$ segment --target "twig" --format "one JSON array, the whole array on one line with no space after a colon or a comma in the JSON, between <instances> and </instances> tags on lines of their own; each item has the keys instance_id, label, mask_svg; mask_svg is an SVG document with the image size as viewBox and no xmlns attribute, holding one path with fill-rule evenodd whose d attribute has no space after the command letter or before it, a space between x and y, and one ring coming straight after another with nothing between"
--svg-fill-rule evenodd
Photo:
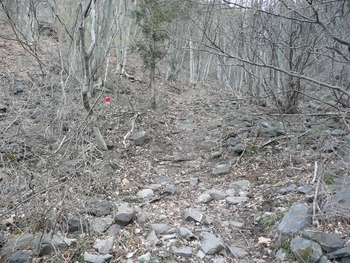
<instances>
[{"instance_id":1,"label":"twig","mask_svg":"<svg viewBox=\"0 0 350 263\"><path fill-rule=\"evenodd\" d=\"M317 161L315 161L314 175L312 180L311 183L314 183L316 179L317 175L318 167Z\"/></svg>"},{"instance_id":2,"label":"twig","mask_svg":"<svg viewBox=\"0 0 350 263\"><path fill-rule=\"evenodd\" d=\"M259 148L262 148L272 143L273 142L274 142L281 139L287 139L293 137L294 137L297 135L292 134L290 135L283 135L275 138L260 146ZM307 131L297 136L298 139L299 138L311 132L309 131L311 130Z\"/></svg>"},{"instance_id":3,"label":"twig","mask_svg":"<svg viewBox=\"0 0 350 263\"><path fill-rule=\"evenodd\" d=\"M134 130L135 122L137 118L139 115L139 113L137 113L130 119L131 121L131 128L123 138L123 144L125 149L126 147L126 141L129 136L133 131Z\"/></svg>"},{"instance_id":4,"label":"twig","mask_svg":"<svg viewBox=\"0 0 350 263\"><path fill-rule=\"evenodd\" d=\"M317 199L318 195L319 187L321 180L321 176L319 176L318 179L316 186L315 193L314 192L313 208L312 223L314 226L316 219L315 219L316 217L316 213Z\"/></svg>"}]
</instances>

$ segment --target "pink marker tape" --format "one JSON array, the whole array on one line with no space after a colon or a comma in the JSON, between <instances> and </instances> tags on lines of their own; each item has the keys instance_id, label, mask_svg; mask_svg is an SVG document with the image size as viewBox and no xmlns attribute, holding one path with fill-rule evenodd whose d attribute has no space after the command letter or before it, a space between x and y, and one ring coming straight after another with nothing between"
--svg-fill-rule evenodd
<instances>
[{"instance_id":1,"label":"pink marker tape","mask_svg":"<svg viewBox=\"0 0 350 263\"><path fill-rule=\"evenodd\" d=\"M105 102L108 106L110 103L110 97L108 96L106 96Z\"/></svg>"}]
</instances>

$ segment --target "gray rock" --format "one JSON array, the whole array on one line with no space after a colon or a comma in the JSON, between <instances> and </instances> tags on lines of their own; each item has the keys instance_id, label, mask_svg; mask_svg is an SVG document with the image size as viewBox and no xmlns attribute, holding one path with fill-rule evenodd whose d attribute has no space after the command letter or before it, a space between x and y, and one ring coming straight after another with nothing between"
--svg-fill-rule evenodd
<instances>
[{"instance_id":1,"label":"gray rock","mask_svg":"<svg viewBox=\"0 0 350 263\"><path fill-rule=\"evenodd\" d=\"M219 190L213 189L209 189L211 190L207 190L205 193L209 194L214 200L221 200L225 199L226 195L227 196L226 192L224 192Z\"/></svg>"},{"instance_id":2,"label":"gray rock","mask_svg":"<svg viewBox=\"0 0 350 263\"><path fill-rule=\"evenodd\" d=\"M149 235L148 235L146 239L147 241L152 243L155 244L160 244L161 242L158 238L155 231L153 231L155 230L151 231Z\"/></svg>"},{"instance_id":3,"label":"gray rock","mask_svg":"<svg viewBox=\"0 0 350 263\"><path fill-rule=\"evenodd\" d=\"M227 141L227 145L230 146L234 146L242 142L241 141L239 138L235 137L236 138L230 137Z\"/></svg>"},{"instance_id":4,"label":"gray rock","mask_svg":"<svg viewBox=\"0 0 350 263\"><path fill-rule=\"evenodd\" d=\"M19 250L10 255L8 261L10 263L24 263L29 262L30 256L30 254L26 251Z\"/></svg>"},{"instance_id":5,"label":"gray rock","mask_svg":"<svg viewBox=\"0 0 350 263\"><path fill-rule=\"evenodd\" d=\"M147 201L152 199L153 197L154 199L154 191L151 189L144 189L140 191L137 194L138 199L143 201Z\"/></svg>"},{"instance_id":6,"label":"gray rock","mask_svg":"<svg viewBox=\"0 0 350 263\"><path fill-rule=\"evenodd\" d=\"M71 233L79 231L86 232L87 232L88 228L88 222L86 218L79 216L72 216L68 218L68 232Z\"/></svg>"},{"instance_id":7,"label":"gray rock","mask_svg":"<svg viewBox=\"0 0 350 263\"><path fill-rule=\"evenodd\" d=\"M223 258L218 258L214 259L213 263L225 263L225 259Z\"/></svg>"},{"instance_id":8,"label":"gray rock","mask_svg":"<svg viewBox=\"0 0 350 263\"><path fill-rule=\"evenodd\" d=\"M114 237L110 237L108 238L103 240L97 239L93 247L96 250L101 254L109 254L111 252L113 245Z\"/></svg>"},{"instance_id":9,"label":"gray rock","mask_svg":"<svg viewBox=\"0 0 350 263\"><path fill-rule=\"evenodd\" d=\"M181 190L173 185L167 185L164 190L164 192L170 193L173 194L180 194L181 192Z\"/></svg>"},{"instance_id":10,"label":"gray rock","mask_svg":"<svg viewBox=\"0 0 350 263\"><path fill-rule=\"evenodd\" d=\"M99 216L101 217L106 216L111 214L111 207L109 203L105 201L95 200L97 199L91 199L86 202L85 205L86 212L95 216Z\"/></svg>"},{"instance_id":11,"label":"gray rock","mask_svg":"<svg viewBox=\"0 0 350 263\"><path fill-rule=\"evenodd\" d=\"M291 250L299 262L316 263L320 258L323 255L322 252L321 246L317 243L313 241L299 237L295 238L291 241Z\"/></svg>"},{"instance_id":12,"label":"gray rock","mask_svg":"<svg viewBox=\"0 0 350 263\"><path fill-rule=\"evenodd\" d=\"M135 211L133 210L135 209L130 208L127 203L124 203L120 205L116 214L114 218L116 224L123 226L124 226L130 223L133 217Z\"/></svg>"},{"instance_id":13,"label":"gray rock","mask_svg":"<svg viewBox=\"0 0 350 263\"><path fill-rule=\"evenodd\" d=\"M328 259L333 259L341 257L349 257L350 255L350 247L345 247L343 248L338 250L330 253L328 255Z\"/></svg>"},{"instance_id":14,"label":"gray rock","mask_svg":"<svg viewBox=\"0 0 350 263\"><path fill-rule=\"evenodd\" d=\"M122 201L125 202L130 203L134 203L139 201L138 197L133 195L129 195L131 196L126 196L122 198Z\"/></svg>"},{"instance_id":15,"label":"gray rock","mask_svg":"<svg viewBox=\"0 0 350 263\"><path fill-rule=\"evenodd\" d=\"M306 205L302 204L297 204L293 206L292 206L290 210L285 214L282 220L278 226L277 229L278 232L284 234L294 234L303 229L308 225L309 225L310 215L308 211L308 207Z\"/></svg>"},{"instance_id":16,"label":"gray rock","mask_svg":"<svg viewBox=\"0 0 350 263\"><path fill-rule=\"evenodd\" d=\"M108 234L108 236L112 236L114 237L118 235L120 230L121 226L117 224L113 224L109 229Z\"/></svg>"},{"instance_id":17,"label":"gray rock","mask_svg":"<svg viewBox=\"0 0 350 263\"><path fill-rule=\"evenodd\" d=\"M240 228L243 227L244 223L235 221L230 220L232 221L229 221L230 225L234 227Z\"/></svg>"},{"instance_id":18,"label":"gray rock","mask_svg":"<svg viewBox=\"0 0 350 263\"><path fill-rule=\"evenodd\" d=\"M14 85L13 88L13 94L18 94L23 92L26 87L26 85L22 83L18 83Z\"/></svg>"},{"instance_id":19,"label":"gray rock","mask_svg":"<svg viewBox=\"0 0 350 263\"><path fill-rule=\"evenodd\" d=\"M209 255L213 255L224 249L224 246L222 242L216 237L213 234L206 232L201 233L201 234L203 238L203 241L201 245L201 248L205 254Z\"/></svg>"},{"instance_id":20,"label":"gray rock","mask_svg":"<svg viewBox=\"0 0 350 263\"><path fill-rule=\"evenodd\" d=\"M323 255L322 255L318 261L317 263L331 263L327 258L327 256Z\"/></svg>"},{"instance_id":21,"label":"gray rock","mask_svg":"<svg viewBox=\"0 0 350 263\"><path fill-rule=\"evenodd\" d=\"M168 177L163 176L159 176L157 177L156 177L152 180L156 183L168 183L172 181L172 179Z\"/></svg>"},{"instance_id":22,"label":"gray rock","mask_svg":"<svg viewBox=\"0 0 350 263\"><path fill-rule=\"evenodd\" d=\"M350 185L346 185L344 190L330 197L325 203L323 207L327 217L330 217L341 216L345 218L350 218L349 209L350 211Z\"/></svg>"},{"instance_id":23,"label":"gray rock","mask_svg":"<svg viewBox=\"0 0 350 263\"><path fill-rule=\"evenodd\" d=\"M86 252L84 254L84 261L88 262L89 263L100 263L109 262L113 257L113 256L109 254L103 255L96 255Z\"/></svg>"},{"instance_id":24,"label":"gray rock","mask_svg":"<svg viewBox=\"0 0 350 263\"><path fill-rule=\"evenodd\" d=\"M245 257L248 253L243 249L235 246L234 245L230 245L229 247L228 245L228 248L232 254L233 254L235 258L241 258Z\"/></svg>"},{"instance_id":25,"label":"gray rock","mask_svg":"<svg viewBox=\"0 0 350 263\"><path fill-rule=\"evenodd\" d=\"M242 203L248 201L248 197L236 197L228 196L230 197L226 197L226 200L227 204L231 205L236 204Z\"/></svg>"},{"instance_id":26,"label":"gray rock","mask_svg":"<svg viewBox=\"0 0 350 263\"><path fill-rule=\"evenodd\" d=\"M317 232L309 230L305 230L302 234L303 238L312 240L320 244L323 250L328 253L331 252L341 249L343 247L344 243L343 239L338 236L334 234L321 232Z\"/></svg>"},{"instance_id":27,"label":"gray rock","mask_svg":"<svg viewBox=\"0 0 350 263\"><path fill-rule=\"evenodd\" d=\"M37 250L40 257L46 255L50 254L53 251L58 249L62 251L68 248L72 243L77 241L74 239L70 239L66 237L58 235L53 235L51 238L51 235L45 234L41 234L36 237L36 238L33 243L36 250Z\"/></svg>"},{"instance_id":28,"label":"gray rock","mask_svg":"<svg viewBox=\"0 0 350 263\"><path fill-rule=\"evenodd\" d=\"M194 235L189 229L182 227L179 228L179 233L180 237L186 239L186 240L190 240L194 238Z\"/></svg>"},{"instance_id":29,"label":"gray rock","mask_svg":"<svg viewBox=\"0 0 350 263\"><path fill-rule=\"evenodd\" d=\"M212 198L210 194L206 193L205 193L203 194L202 194L198 197L197 202L200 203L208 203L213 200L212 199Z\"/></svg>"},{"instance_id":30,"label":"gray rock","mask_svg":"<svg viewBox=\"0 0 350 263\"><path fill-rule=\"evenodd\" d=\"M279 189L277 191L278 194L285 194L287 193L295 190L296 186L295 184L292 184L287 187Z\"/></svg>"},{"instance_id":31,"label":"gray rock","mask_svg":"<svg viewBox=\"0 0 350 263\"><path fill-rule=\"evenodd\" d=\"M283 262L285 259L287 254L285 250L282 248L280 248L277 252L275 256L276 261L279 262Z\"/></svg>"},{"instance_id":32,"label":"gray rock","mask_svg":"<svg viewBox=\"0 0 350 263\"><path fill-rule=\"evenodd\" d=\"M185 214L184 216L185 220L190 221L200 222L202 219L203 215L199 212L191 208L189 208L185 210Z\"/></svg>"},{"instance_id":33,"label":"gray rock","mask_svg":"<svg viewBox=\"0 0 350 263\"><path fill-rule=\"evenodd\" d=\"M7 111L7 106L3 104L0 104L0 113L6 113Z\"/></svg>"},{"instance_id":34,"label":"gray rock","mask_svg":"<svg viewBox=\"0 0 350 263\"><path fill-rule=\"evenodd\" d=\"M96 232L101 233L105 232L112 224L113 223L113 219L109 218L95 218L90 221L90 228L91 230Z\"/></svg>"},{"instance_id":35,"label":"gray rock","mask_svg":"<svg viewBox=\"0 0 350 263\"><path fill-rule=\"evenodd\" d=\"M308 194L314 190L314 187L312 187L308 185L305 185L298 187L298 192L302 193L303 194Z\"/></svg>"},{"instance_id":36,"label":"gray rock","mask_svg":"<svg viewBox=\"0 0 350 263\"><path fill-rule=\"evenodd\" d=\"M209 217L207 217L203 220L203 224L206 225L211 225L213 221L213 219Z\"/></svg>"},{"instance_id":37,"label":"gray rock","mask_svg":"<svg viewBox=\"0 0 350 263\"><path fill-rule=\"evenodd\" d=\"M231 159L230 158L229 164L231 165L235 165L237 162L237 158L235 157Z\"/></svg>"},{"instance_id":38,"label":"gray rock","mask_svg":"<svg viewBox=\"0 0 350 263\"><path fill-rule=\"evenodd\" d=\"M156 234L162 234L167 232L168 231L168 227L167 224L161 223L152 223L154 224L150 224L151 229L155 231Z\"/></svg>"},{"instance_id":39,"label":"gray rock","mask_svg":"<svg viewBox=\"0 0 350 263\"><path fill-rule=\"evenodd\" d=\"M199 250L196 256L198 258L202 259L207 255L201 250Z\"/></svg>"},{"instance_id":40,"label":"gray rock","mask_svg":"<svg viewBox=\"0 0 350 263\"><path fill-rule=\"evenodd\" d=\"M216 166L213 170L212 173L213 176L220 176L225 175L230 173L230 166L226 165L220 165Z\"/></svg>"},{"instance_id":41,"label":"gray rock","mask_svg":"<svg viewBox=\"0 0 350 263\"><path fill-rule=\"evenodd\" d=\"M197 178L193 178L190 180L190 184L193 186L197 186L199 182L199 179Z\"/></svg>"},{"instance_id":42,"label":"gray rock","mask_svg":"<svg viewBox=\"0 0 350 263\"><path fill-rule=\"evenodd\" d=\"M182 257L187 258L191 257L192 253L192 248L190 247L183 247L177 248L179 247L172 246L172 248L171 248L173 253L178 256Z\"/></svg>"},{"instance_id":43,"label":"gray rock","mask_svg":"<svg viewBox=\"0 0 350 263\"><path fill-rule=\"evenodd\" d=\"M335 129L329 132L329 134L333 136L337 136L346 135L347 133L348 132L343 130L337 129Z\"/></svg>"},{"instance_id":44,"label":"gray rock","mask_svg":"<svg viewBox=\"0 0 350 263\"><path fill-rule=\"evenodd\" d=\"M231 188L237 191L240 190L244 190L249 189L250 185L251 185L250 181L246 180L238 180L240 181L236 181L229 184L229 188Z\"/></svg>"},{"instance_id":45,"label":"gray rock","mask_svg":"<svg viewBox=\"0 0 350 263\"><path fill-rule=\"evenodd\" d=\"M342 263L350 263L350 256L344 256L346 257L342 257L341 262ZM321 263L323 262L319 262L317 263ZM328 261L326 262L328 263Z\"/></svg>"},{"instance_id":46,"label":"gray rock","mask_svg":"<svg viewBox=\"0 0 350 263\"><path fill-rule=\"evenodd\" d=\"M181 200L180 202L182 207L187 208L191 206L190 203L189 203L185 200Z\"/></svg>"},{"instance_id":47,"label":"gray rock","mask_svg":"<svg viewBox=\"0 0 350 263\"><path fill-rule=\"evenodd\" d=\"M255 121L257 122L256 123L261 125L262 127L270 129L273 127L267 122L264 120L260 119Z\"/></svg>"},{"instance_id":48,"label":"gray rock","mask_svg":"<svg viewBox=\"0 0 350 263\"><path fill-rule=\"evenodd\" d=\"M246 147L242 144L240 143L233 146L229 145L227 148L227 150L233 154L233 156L239 156L244 152L245 148Z\"/></svg>"},{"instance_id":49,"label":"gray rock","mask_svg":"<svg viewBox=\"0 0 350 263\"><path fill-rule=\"evenodd\" d=\"M23 235L12 237L14 238L9 238L8 240L3 247L1 253L3 254L7 254L15 250L22 250L30 248L33 248L33 243L35 236L32 234L23 234Z\"/></svg>"},{"instance_id":50,"label":"gray rock","mask_svg":"<svg viewBox=\"0 0 350 263\"><path fill-rule=\"evenodd\" d=\"M140 256L138 259L139 262L147 263L151 263L150 262L152 256L150 252L149 252L145 254Z\"/></svg>"},{"instance_id":51,"label":"gray rock","mask_svg":"<svg viewBox=\"0 0 350 263\"><path fill-rule=\"evenodd\" d=\"M234 197L236 193L237 192L233 189L227 189L225 192L227 196L229 196Z\"/></svg>"},{"instance_id":52,"label":"gray rock","mask_svg":"<svg viewBox=\"0 0 350 263\"><path fill-rule=\"evenodd\" d=\"M222 153L218 151L211 153L210 158L212 159L216 159L221 157L222 155Z\"/></svg>"},{"instance_id":53,"label":"gray rock","mask_svg":"<svg viewBox=\"0 0 350 263\"><path fill-rule=\"evenodd\" d=\"M138 132L132 135L130 138L134 143L136 146L140 146L145 144L149 142L150 139L147 133L148 132L142 131L140 132Z\"/></svg>"}]
</instances>

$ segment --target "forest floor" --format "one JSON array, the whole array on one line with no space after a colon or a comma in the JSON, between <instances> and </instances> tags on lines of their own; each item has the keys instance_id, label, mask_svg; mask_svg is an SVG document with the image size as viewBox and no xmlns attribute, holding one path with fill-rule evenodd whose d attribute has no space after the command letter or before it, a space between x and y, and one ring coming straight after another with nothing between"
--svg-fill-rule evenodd
<instances>
[{"instance_id":1,"label":"forest floor","mask_svg":"<svg viewBox=\"0 0 350 263\"><path fill-rule=\"evenodd\" d=\"M181 192L153 203L133 204L152 216L145 222L139 224L137 220L124 228L133 235L132 242L123 242L123 249L115 248L115 262L124 262L126 253L138 249L141 256L143 238L149 230L148 223L166 223L169 228L187 227L197 234L205 227L209 229L226 244L233 244L244 249L247 253L244 258L236 259L228 250L222 255L227 262L274 262L275 251L283 245L271 232L287 210L297 202L307 203L309 197L294 190L282 194L277 190L293 185L314 184L315 163L330 163L337 157L331 152L319 152L319 148L311 147L304 129L306 123L319 124L339 116L331 114L324 108L311 101L302 101L302 114L292 115L282 115L271 105L264 107L257 105L251 98L239 97L231 88L220 88L213 82L202 83L189 88L185 80L172 83L165 82L163 72L159 70L157 78L157 109L151 110L147 73L136 59L128 61L127 72L136 78L132 80L116 75L112 58L110 62L111 71L106 80L106 88L96 92L95 97L91 100L94 106L95 121L87 117L82 105L79 78L68 71L61 71L57 45L48 37L42 39L36 53L38 60L23 48L31 49L9 39L0 38L0 108L6 108L0 118L0 151L3 157L3 164L0 168L1 198L0 205L1 229L6 237L25 232L37 232L57 230L61 218L70 214L81 214L86 200L95 198L117 204L127 196L134 196L141 190L155 184L155 179L161 177L170 178L171 184L176 186ZM227 190L229 184L239 180L248 180L251 184L244 194L249 201L235 205L228 205L224 200L207 203L197 203L199 196L209 189ZM213 178L212 171L219 164L229 164L234 157L227 148L229 139L233 134L241 140L247 154L238 155L228 174ZM209 226L184 222L182 205L186 202L212 220ZM348 225L320 221L311 227L327 232L336 232L348 241L349 235ZM92 128L98 126L111 151L100 151L96 142ZM142 146L135 146L129 138L138 131L145 131L151 140ZM281 129L284 133L276 137L259 136L265 131L264 123ZM212 262L221 255L217 255L210 259L190 258L180 262ZM257 218L267 212L274 214L268 222ZM154 190L159 196L164 189L162 185ZM192 186L187 182L198 178L198 185ZM11 31L0 21L2 32ZM213 152L220 152L220 158L211 158ZM105 96L111 96L111 103L106 105ZM23 87L23 91L13 93L15 87ZM205 147L207 142L215 142L215 146ZM195 247L198 240L185 244ZM39 70L38 62L42 64L44 74ZM243 226L234 226L232 222L240 222ZM326 144L329 138L324 138L320 144ZM86 247L92 241L86 236ZM287 134L294 133L294 141Z\"/></svg>"}]
</instances>

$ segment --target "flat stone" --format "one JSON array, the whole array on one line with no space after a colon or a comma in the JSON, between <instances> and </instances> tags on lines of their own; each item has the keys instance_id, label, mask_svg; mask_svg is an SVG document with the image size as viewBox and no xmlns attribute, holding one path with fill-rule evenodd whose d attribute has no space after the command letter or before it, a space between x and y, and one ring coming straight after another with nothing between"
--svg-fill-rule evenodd
<instances>
[{"instance_id":1,"label":"flat stone","mask_svg":"<svg viewBox=\"0 0 350 263\"><path fill-rule=\"evenodd\" d=\"M235 246L233 245L232 245L228 246L228 247L230 251L234 256L236 258L241 258L245 257L248 253L243 249Z\"/></svg>"},{"instance_id":2,"label":"flat stone","mask_svg":"<svg viewBox=\"0 0 350 263\"><path fill-rule=\"evenodd\" d=\"M206 193L205 193L203 194L202 194L198 197L197 202L200 203L208 203L213 200L212 199L212 198L210 194Z\"/></svg>"},{"instance_id":3,"label":"flat stone","mask_svg":"<svg viewBox=\"0 0 350 263\"><path fill-rule=\"evenodd\" d=\"M213 221L213 219L209 217L207 217L203 220L203 224L206 225L211 225Z\"/></svg>"},{"instance_id":4,"label":"flat stone","mask_svg":"<svg viewBox=\"0 0 350 263\"><path fill-rule=\"evenodd\" d=\"M150 224L151 229L155 231L156 234L162 234L167 232L168 231L168 227L167 224L161 223L152 223L154 224Z\"/></svg>"},{"instance_id":5,"label":"flat stone","mask_svg":"<svg viewBox=\"0 0 350 263\"><path fill-rule=\"evenodd\" d=\"M132 135L130 138L134 143L136 146L140 146L146 144L150 139L147 133L148 132L142 131L140 132L138 132Z\"/></svg>"},{"instance_id":6,"label":"flat stone","mask_svg":"<svg viewBox=\"0 0 350 263\"><path fill-rule=\"evenodd\" d=\"M163 176L159 176L157 177L156 177L152 180L156 183L168 183L172 181L172 179L168 177Z\"/></svg>"},{"instance_id":7,"label":"flat stone","mask_svg":"<svg viewBox=\"0 0 350 263\"><path fill-rule=\"evenodd\" d=\"M194 234L188 229L184 227L180 227L179 229L179 233L180 237L186 239L186 240L190 240L194 238Z\"/></svg>"},{"instance_id":8,"label":"flat stone","mask_svg":"<svg viewBox=\"0 0 350 263\"><path fill-rule=\"evenodd\" d=\"M308 225L309 225L310 215L308 211L308 206L307 206L303 204L297 204L291 207L291 208L284 216L277 228L277 231L283 234L293 234L303 229Z\"/></svg>"},{"instance_id":9,"label":"flat stone","mask_svg":"<svg viewBox=\"0 0 350 263\"><path fill-rule=\"evenodd\" d=\"M308 194L314 190L314 187L312 187L308 185L304 185L299 187L297 188L299 189L297 189L299 193L306 194Z\"/></svg>"},{"instance_id":10,"label":"flat stone","mask_svg":"<svg viewBox=\"0 0 350 263\"><path fill-rule=\"evenodd\" d=\"M290 248L296 258L297 258L298 262L301 262L316 263L320 258L323 255L321 247L319 244L313 241L299 237L292 239Z\"/></svg>"},{"instance_id":11,"label":"flat stone","mask_svg":"<svg viewBox=\"0 0 350 263\"><path fill-rule=\"evenodd\" d=\"M138 199L140 200L147 201L152 199L153 197L154 199L154 191L151 189L144 189L140 191L137 194Z\"/></svg>"},{"instance_id":12,"label":"flat stone","mask_svg":"<svg viewBox=\"0 0 350 263\"><path fill-rule=\"evenodd\" d=\"M101 254L107 254L111 252L113 245L114 237L109 237L109 238L101 240L99 239L97 239L93 247L96 250Z\"/></svg>"},{"instance_id":13,"label":"flat stone","mask_svg":"<svg viewBox=\"0 0 350 263\"><path fill-rule=\"evenodd\" d=\"M159 244L161 243L157 236L155 231L153 231L155 230L151 231L149 235L148 235L146 239L147 241L152 243L155 244Z\"/></svg>"},{"instance_id":14,"label":"flat stone","mask_svg":"<svg viewBox=\"0 0 350 263\"><path fill-rule=\"evenodd\" d=\"M111 207L109 203L105 201L95 200L97 199L91 199L86 202L85 205L86 212L95 216L106 216L111 214Z\"/></svg>"},{"instance_id":15,"label":"flat stone","mask_svg":"<svg viewBox=\"0 0 350 263\"><path fill-rule=\"evenodd\" d=\"M213 159L220 158L222 155L222 153L218 151L212 153L211 154L210 158Z\"/></svg>"},{"instance_id":16,"label":"flat stone","mask_svg":"<svg viewBox=\"0 0 350 263\"><path fill-rule=\"evenodd\" d=\"M101 233L105 232L112 224L113 223L113 219L109 218L93 218L90 222L90 228L91 230L96 232Z\"/></svg>"},{"instance_id":17,"label":"flat stone","mask_svg":"<svg viewBox=\"0 0 350 263\"><path fill-rule=\"evenodd\" d=\"M244 223L235 221L229 221L230 225L234 227L240 228L243 227Z\"/></svg>"},{"instance_id":18,"label":"flat stone","mask_svg":"<svg viewBox=\"0 0 350 263\"><path fill-rule=\"evenodd\" d=\"M230 166L226 165L220 165L216 166L213 170L212 173L213 176L220 176L225 175L230 173Z\"/></svg>"},{"instance_id":19,"label":"flat stone","mask_svg":"<svg viewBox=\"0 0 350 263\"><path fill-rule=\"evenodd\" d=\"M207 190L205 193L209 194L214 200L221 200L225 199L226 195L227 196L226 192L219 190L213 189L209 189L211 190Z\"/></svg>"},{"instance_id":20,"label":"flat stone","mask_svg":"<svg viewBox=\"0 0 350 263\"><path fill-rule=\"evenodd\" d=\"M148 253L142 255L138 258L138 262L145 262L150 263L151 258L152 256L150 252L146 252Z\"/></svg>"},{"instance_id":21,"label":"flat stone","mask_svg":"<svg viewBox=\"0 0 350 263\"><path fill-rule=\"evenodd\" d=\"M33 243L35 236L32 234L24 234L22 235L13 237L8 239L8 240L3 247L1 251L1 253L7 254L13 251L14 250L24 250L30 248L32 248L34 244Z\"/></svg>"},{"instance_id":22,"label":"flat stone","mask_svg":"<svg viewBox=\"0 0 350 263\"><path fill-rule=\"evenodd\" d=\"M191 257L192 253L192 248L190 247L183 247L177 248L179 247L172 246L172 248L171 248L173 253L178 256L182 257L187 258Z\"/></svg>"},{"instance_id":23,"label":"flat stone","mask_svg":"<svg viewBox=\"0 0 350 263\"><path fill-rule=\"evenodd\" d=\"M30 256L30 254L26 251L19 250L10 255L8 261L10 263L24 263L29 262Z\"/></svg>"},{"instance_id":24,"label":"flat stone","mask_svg":"<svg viewBox=\"0 0 350 263\"><path fill-rule=\"evenodd\" d=\"M338 250L330 253L328 255L328 259L332 259L342 257L349 257L350 255L350 247L345 247L343 248Z\"/></svg>"},{"instance_id":25,"label":"flat stone","mask_svg":"<svg viewBox=\"0 0 350 263\"><path fill-rule=\"evenodd\" d=\"M201 245L201 248L205 254L209 255L213 255L224 249L224 246L222 242L216 237L212 234L207 232L204 232L200 234L203 236L203 241Z\"/></svg>"},{"instance_id":26,"label":"flat stone","mask_svg":"<svg viewBox=\"0 0 350 263\"><path fill-rule=\"evenodd\" d=\"M134 213L134 209L130 208L127 203L124 203L120 205L116 214L114 218L116 224L123 226L124 226L130 223L133 217Z\"/></svg>"},{"instance_id":27,"label":"flat stone","mask_svg":"<svg viewBox=\"0 0 350 263\"><path fill-rule=\"evenodd\" d=\"M236 204L238 204L248 201L248 197L236 197L228 196L230 197L226 197L226 202L231 205Z\"/></svg>"},{"instance_id":28,"label":"flat stone","mask_svg":"<svg viewBox=\"0 0 350 263\"><path fill-rule=\"evenodd\" d=\"M190 221L200 222L202 219L203 215L199 212L191 208L189 208L185 210L185 216L184 214L185 220Z\"/></svg>"},{"instance_id":29,"label":"flat stone","mask_svg":"<svg viewBox=\"0 0 350 263\"><path fill-rule=\"evenodd\" d=\"M338 250L342 248L344 244L344 240L338 236L334 234L330 233L318 232L309 230L305 230L302 234L302 237L308 239L312 240L320 244L323 250L328 253L331 252Z\"/></svg>"},{"instance_id":30,"label":"flat stone","mask_svg":"<svg viewBox=\"0 0 350 263\"><path fill-rule=\"evenodd\" d=\"M250 181L246 180L239 180L234 182L233 182L229 184L229 188L231 188L237 191L240 190L244 190L249 189L250 185L251 185Z\"/></svg>"},{"instance_id":31,"label":"flat stone","mask_svg":"<svg viewBox=\"0 0 350 263\"><path fill-rule=\"evenodd\" d=\"M80 216L76 216L74 215L68 218L68 232L71 233L79 231L87 232L88 228L88 222L86 218Z\"/></svg>"},{"instance_id":32,"label":"flat stone","mask_svg":"<svg viewBox=\"0 0 350 263\"><path fill-rule=\"evenodd\" d=\"M117 224L113 224L109 229L108 234L108 236L112 236L114 237L118 235L120 230L121 226Z\"/></svg>"},{"instance_id":33,"label":"flat stone","mask_svg":"<svg viewBox=\"0 0 350 263\"><path fill-rule=\"evenodd\" d=\"M234 196L236 195L236 191L233 189L227 189L225 192L227 196L235 197Z\"/></svg>"},{"instance_id":34,"label":"flat stone","mask_svg":"<svg viewBox=\"0 0 350 263\"><path fill-rule=\"evenodd\" d=\"M181 190L173 185L166 185L165 190L164 188L164 192L165 192L173 194L180 194L181 192Z\"/></svg>"},{"instance_id":35,"label":"flat stone","mask_svg":"<svg viewBox=\"0 0 350 263\"><path fill-rule=\"evenodd\" d=\"M113 256L109 254L103 255L96 255L86 252L84 254L84 261L88 262L89 263L103 263L107 262L113 258Z\"/></svg>"}]
</instances>

